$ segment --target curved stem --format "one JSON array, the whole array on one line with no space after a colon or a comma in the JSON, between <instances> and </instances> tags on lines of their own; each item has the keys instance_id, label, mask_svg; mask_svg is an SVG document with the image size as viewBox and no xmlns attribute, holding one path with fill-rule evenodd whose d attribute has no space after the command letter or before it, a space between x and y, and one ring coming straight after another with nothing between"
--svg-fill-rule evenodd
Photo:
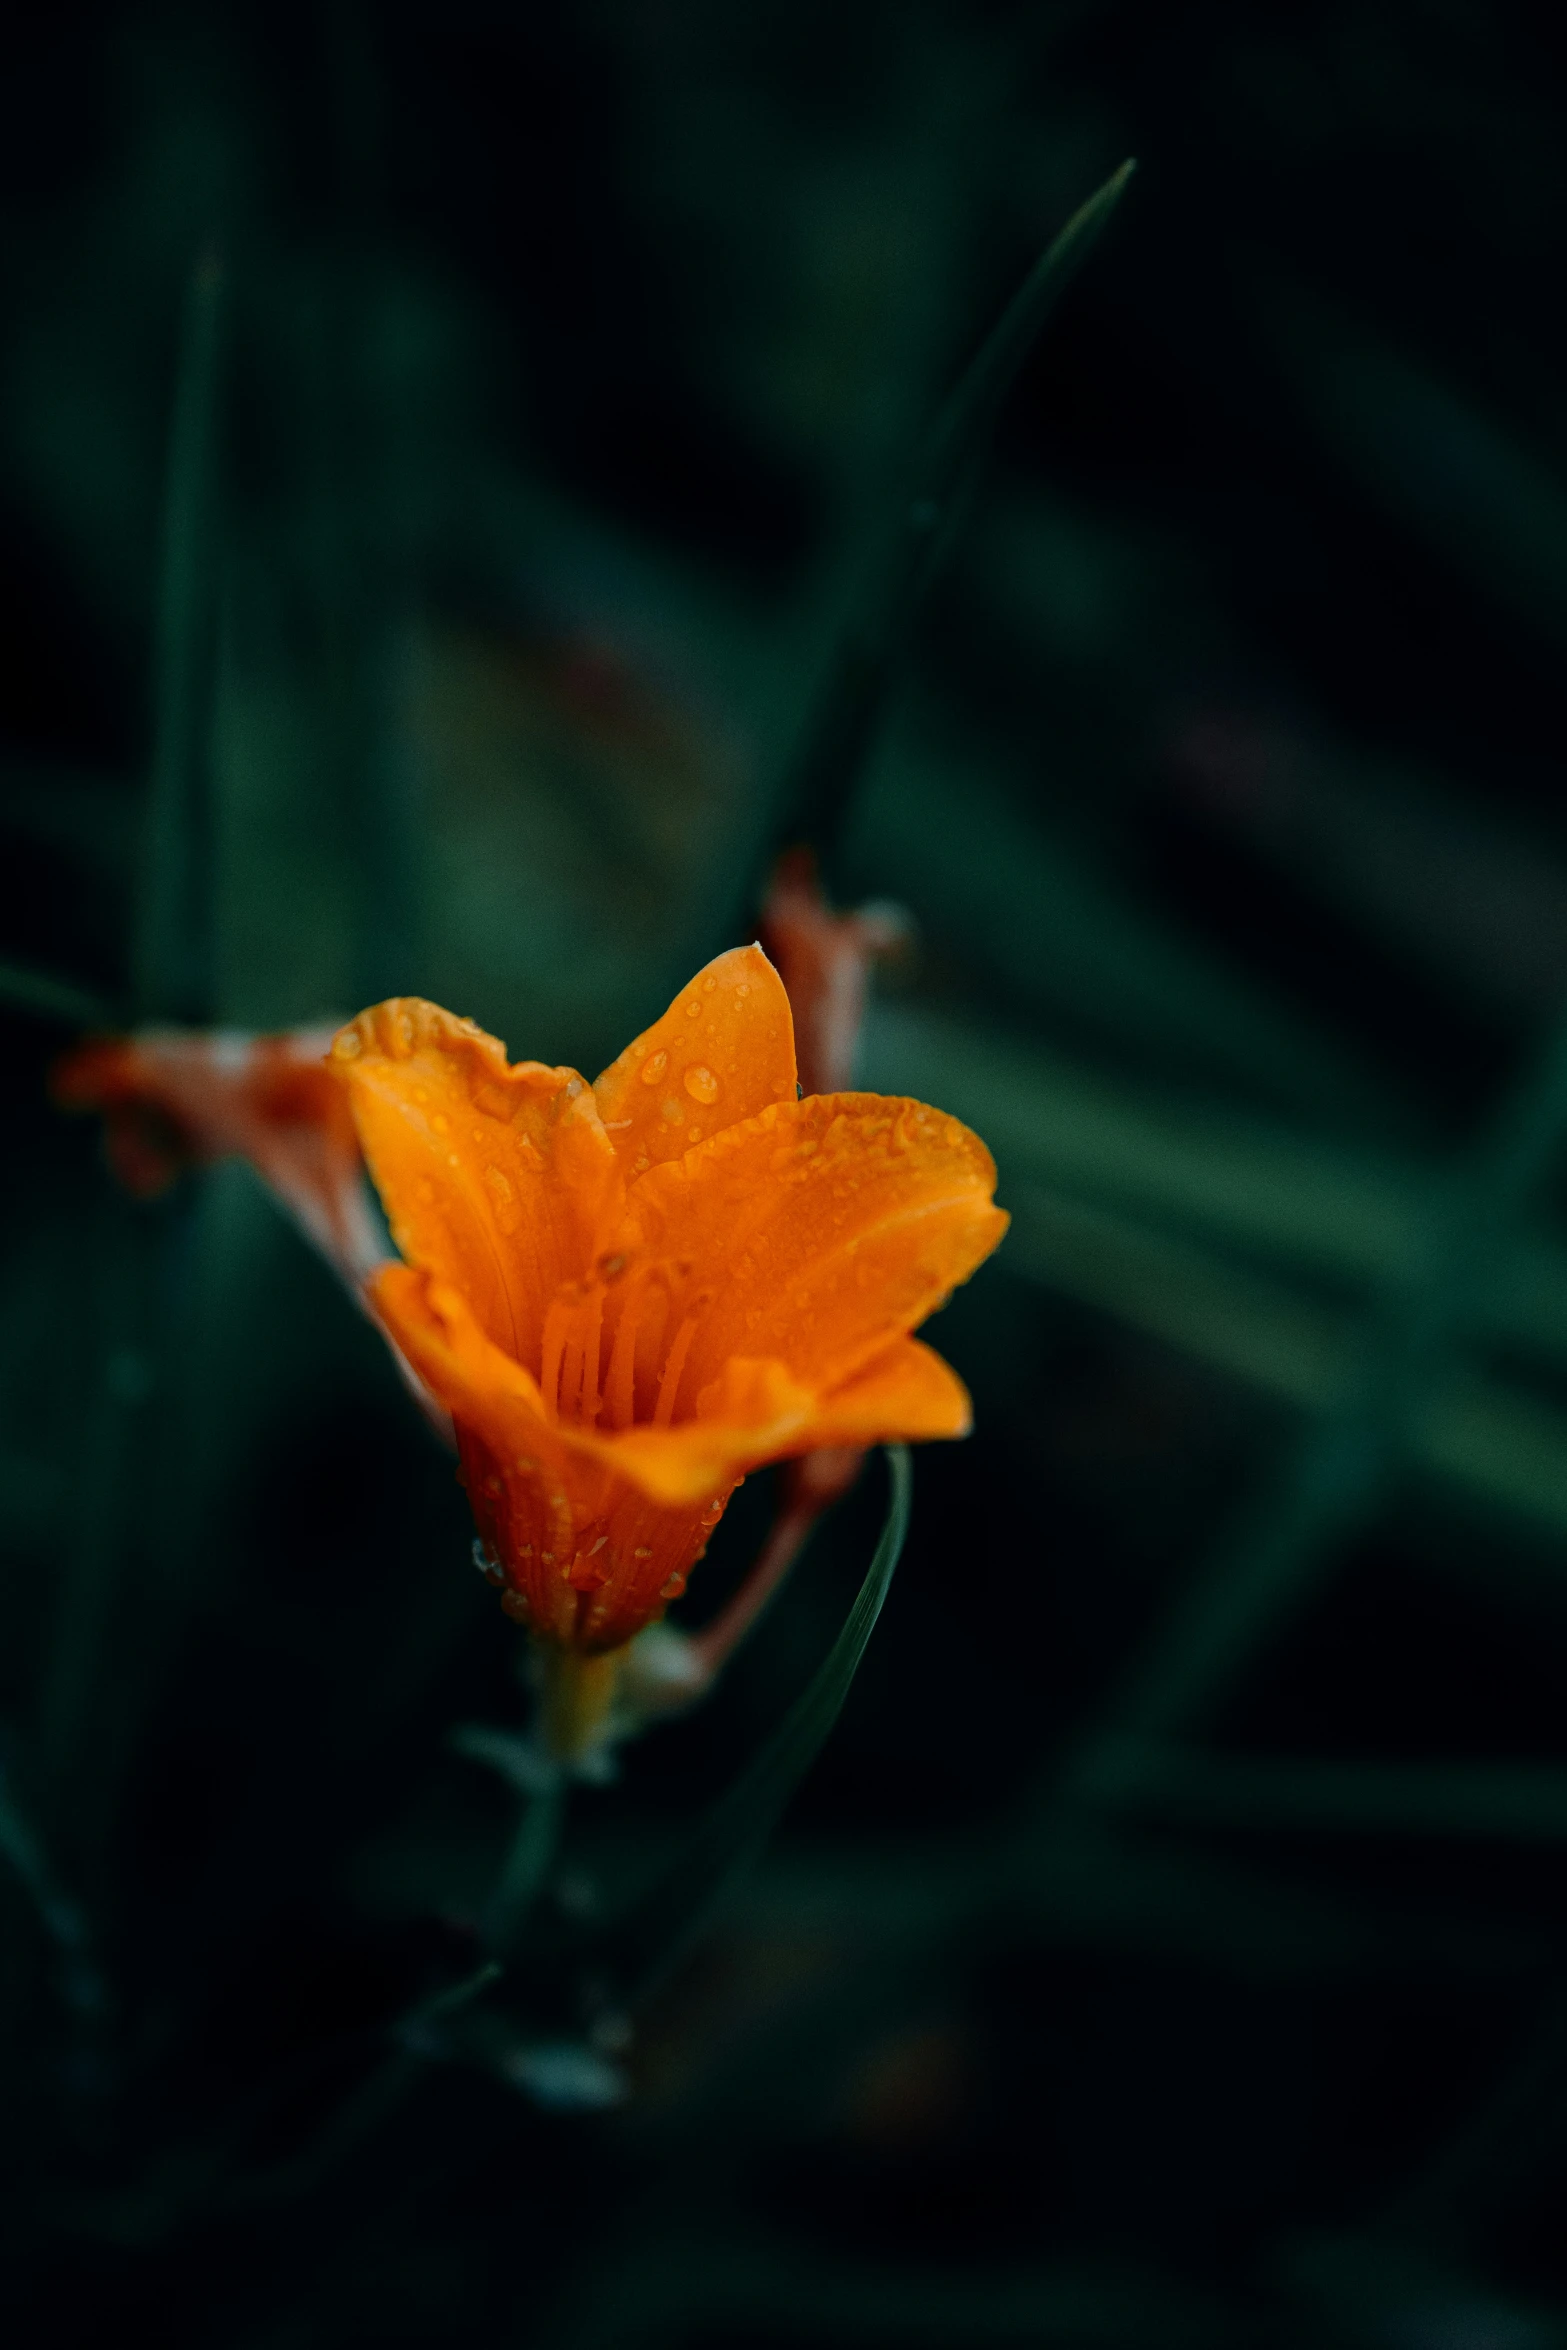
<instances>
[{"instance_id":1,"label":"curved stem","mask_svg":"<svg viewBox=\"0 0 1567 2350\"><path fill-rule=\"evenodd\" d=\"M703 1689L715 1678L781 1586L793 1566L822 1512L819 1504L799 1502L780 1513L748 1575L717 1616L690 1641L690 1655Z\"/></svg>"}]
</instances>

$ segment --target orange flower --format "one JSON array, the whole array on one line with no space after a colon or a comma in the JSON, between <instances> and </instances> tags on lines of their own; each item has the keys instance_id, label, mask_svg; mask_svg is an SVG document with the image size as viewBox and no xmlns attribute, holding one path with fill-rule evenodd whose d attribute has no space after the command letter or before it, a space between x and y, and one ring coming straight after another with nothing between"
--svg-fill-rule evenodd
<instances>
[{"instance_id":1,"label":"orange flower","mask_svg":"<svg viewBox=\"0 0 1567 2350\"><path fill-rule=\"evenodd\" d=\"M1008 1219L991 1203L995 1168L983 1145L955 1120L915 1102L848 1092L798 1099L789 1000L767 957L755 946L720 955L591 1087L571 1069L509 1062L496 1039L427 1002L397 998L365 1012L336 1036L331 1063L348 1088L363 1148L405 1262L382 1267L370 1288L383 1327L454 1419L467 1491L509 1609L554 1651L610 1657L678 1595L740 1478L762 1463L816 1449L965 1434L971 1417L965 1389L941 1359L908 1334L996 1247Z\"/></svg>"}]
</instances>

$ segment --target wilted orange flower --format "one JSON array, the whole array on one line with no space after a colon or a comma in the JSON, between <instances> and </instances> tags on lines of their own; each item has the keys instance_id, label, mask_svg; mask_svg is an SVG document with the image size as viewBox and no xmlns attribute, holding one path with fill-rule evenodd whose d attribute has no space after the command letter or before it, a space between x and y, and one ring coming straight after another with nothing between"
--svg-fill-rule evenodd
<instances>
[{"instance_id":1,"label":"wilted orange flower","mask_svg":"<svg viewBox=\"0 0 1567 2350\"><path fill-rule=\"evenodd\" d=\"M742 1475L765 1462L815 1449L965 1434L971 1417L966 1392L944 1361L908 1334L996 1247L1008 1219L992 1204L994 1166L982 1143L955 1120L913 1101L846 1092L798 1099L789 1000L766 955L756 946L720 955L591 1087L572 1069L507 1062L503 1046L472 1024L418 999L393 999L362 1014L336 1036L331 1064L346 1084L367 1160L404 1259L376 1273L370 1291L383 1326L452 1417L478 1530L506 1584L505 1604L549 1646L589 1657L614 1653L678 1595Z\"/></svg>"},{"instance_id":2,"label":"wilted orange flower","mask_svg":"<svg viewBox=\"0 0 1567 2350\"><path fill-rule=\"evenodd\" d=\"M317 1247L355 1289L386 1255L363 1186L363 1164L351 1111L325 1059L334 1031L325 1027L273 1034L148 1028L129 1035L91 1038L63 1058L53 1072L52 1091L63 1106L104 1112L111 1160L122 1182L139 1197L150 1197L167 1188L187 1166L234 1156L247 1158Z\"/></svg>"},{"instance_id":3,"label":"wilted orange flower","mask_svg":"<svg viewBox=\"0 0 1567 2350\"><path fill-rule=\"evenodd\" d=\"M907 946L910 925L900 908L876 903L845 913L832 910L823 892L812 850L800 846L779 857L761 913L761 940L780 972L794 1014L800 1073L809 1092L837 1091L850 1085L871 965Z\"/></svg>"}]
</instances>

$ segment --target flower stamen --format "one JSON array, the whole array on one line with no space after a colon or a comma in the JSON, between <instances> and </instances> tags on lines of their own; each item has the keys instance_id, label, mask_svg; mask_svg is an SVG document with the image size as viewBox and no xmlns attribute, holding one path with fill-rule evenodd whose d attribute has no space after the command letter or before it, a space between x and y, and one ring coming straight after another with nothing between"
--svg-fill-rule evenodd
<instances>
[{"instance_id":1,"label":"flower stamen","mask_svg":"<svg viewBox=\"0 0 1567 2350\"><path fill-rule=\"evenodd\" d=\"M611 1429L617 1432L630 1428L634 1417L635 1350L642 1305L646 1294L646 1272L635 1273L624 1294L612 1349L607 1379L607 1400Z\"/></svg>"},{"instance_id":2,"label":"flower stamen","mask_svg":"<svg viewBox=\"0 0 1567 2350\"><path fill-rule=\"evenodd\" d=\"M688 1314L681 1323L670 1349L662 1375L652 1423L654 1430L667 1429L671 1423L684 1366L697 1330L697 1317Z\"/></svg>"},{"instance_id":3,"label":"flower stamen","mask_svg":"<svg viewBox=\"0 0 1567 2350\"><path fill-rule=\"evenodd\" d=\"M540 1388L545 1410L554 1418L562 1417L560 1391L561 1367L569 1330L570 1312L565 1300L557 1297L549 1305L545 1317L542 1341Z\"/></svg>"},{"instance_id":4,"label":"flower stamen","mask_svg":"<svg viewBox=\"0 0 1567 2350\"><path fill-rule=\"evenodd\" d=\"M558 1416L562 1423L576 1423L580 1417L584 1363L580 1310L572 1316L573 1324L565 1344L560 1382Z\"/></svg>"},{"instance_id":5,"label":"flower stamen","mask_svg":"<svg viewBox=\"0 0 1567 2350\"><path fill-rule=\"evenodd\" d=\"M584 1308L584 1328L582 1342L582 1368L579 1416L583 1424L591 1426L597 1422L601 1408L600 1375L600 1359L604 1294L602 1288L595 1287Z\"/></svg>"}]
</instances>

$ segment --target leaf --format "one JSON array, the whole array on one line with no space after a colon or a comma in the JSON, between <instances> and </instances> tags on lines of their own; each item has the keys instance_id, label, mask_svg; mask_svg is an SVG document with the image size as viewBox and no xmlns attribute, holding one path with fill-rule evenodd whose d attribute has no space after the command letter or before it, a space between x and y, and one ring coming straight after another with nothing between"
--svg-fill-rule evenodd
<instances>
[{"instance_id":1,"label":"leaf","mask_svg":"<svg viewBox=\"0 0 1567 2350\"><path fill-rule=\"evenodd\" d=\"M920 510L934 502L948 509L968 485L973 467L982 456L1002 404L1029 351L1107 225L1136 167L1129 158L1074 214L1037 261L954 388L931 430L905 525L933 549L941 541L944 516L929 516Z\"/></svg>"},{"instance_id":2,"label":"leaf","mask_svg":"<svg viewBox=\"0 0 1567 2350\"><path fill-rule=\"evenodd\" d=\"M638 1893L609 1932L608 1947L600 1952L619 1997L628 2002L644 1995L681 1958L766 1841L791 1796L819 1752L838 1717L882 1607L903 1546L910 1510L911 1470L906 1447L887 1447L891 1486L887 1517L870 1567L834 1645L803 1695L742 1775L723 1794L674 1861Z\"/></svg>"},{"instance_id":3,"label":"leaf","mask_svg":"<svg viewBox=\"0 0 1567 2350\"><path fill-rule=\"evenodd\" d=\"M997 415L1028 351L1108 222L1135 167L1130 159L1077 211L1039 259L957 382L930 430L862 607L855 613L829 666L827 682L809 719L779 803L779 836L822 844L840 816L870 749L895 666L913 617L949 555L984 461Z\"/></svg>"},{"instance_id":4,"label":"leaf","mask_svg":"<svg viewBox=\"0 0 1567 2350\"><path fill-rule=\"evenodd\" d=\"M139 1018L203 1023L211 1019L214 972L213 901L214 828L211 801L211 741L217 660L220 550L217 520L218 422L224 267L211 245L197 259L187 295L168 456L158 608L154 735L134 944L134 990Z\"/></svg>"},{"instance_id":5,"label":"leaf","mask_svg":"<svg viewBox=\"0 0 1567 2350\"><path fill-rule=\"evenodd\" d=\"M430 2027L441 2024L479 1998L501 1978L503 1970L498 1960L486 1959L478 1968L419 2003L393 2029L392 2037L416 2053L431 2053Z\"/></svg>"},{"instance_id":6,"label":"leaf","mask_svg":"<svg viewBox=\"0 0 1567 2350\"><path fill-rule=\"evenodd\" d=\"M498 2059L496 2067L503 2078L549 2112L584 2112L608 2110L625 2102L630 2092L626 2074L607 2057L586 2044L568 2040L547 2040L515 2045Z\"/></svg>"},{"instance_id":7,"label":"leaf","mask_svg":"<svg viewBox=\"0 0 1567 2350\"><path fill-rule=\"evenodd\" d=\"M559 1768L532 1739L518 1733L482 1724L463 1724L452 1730L449 1742L454 1751L469 1760L496 1771L516 1793L529 1797L554 1784Z\"/></svg>"}]
</instances>

